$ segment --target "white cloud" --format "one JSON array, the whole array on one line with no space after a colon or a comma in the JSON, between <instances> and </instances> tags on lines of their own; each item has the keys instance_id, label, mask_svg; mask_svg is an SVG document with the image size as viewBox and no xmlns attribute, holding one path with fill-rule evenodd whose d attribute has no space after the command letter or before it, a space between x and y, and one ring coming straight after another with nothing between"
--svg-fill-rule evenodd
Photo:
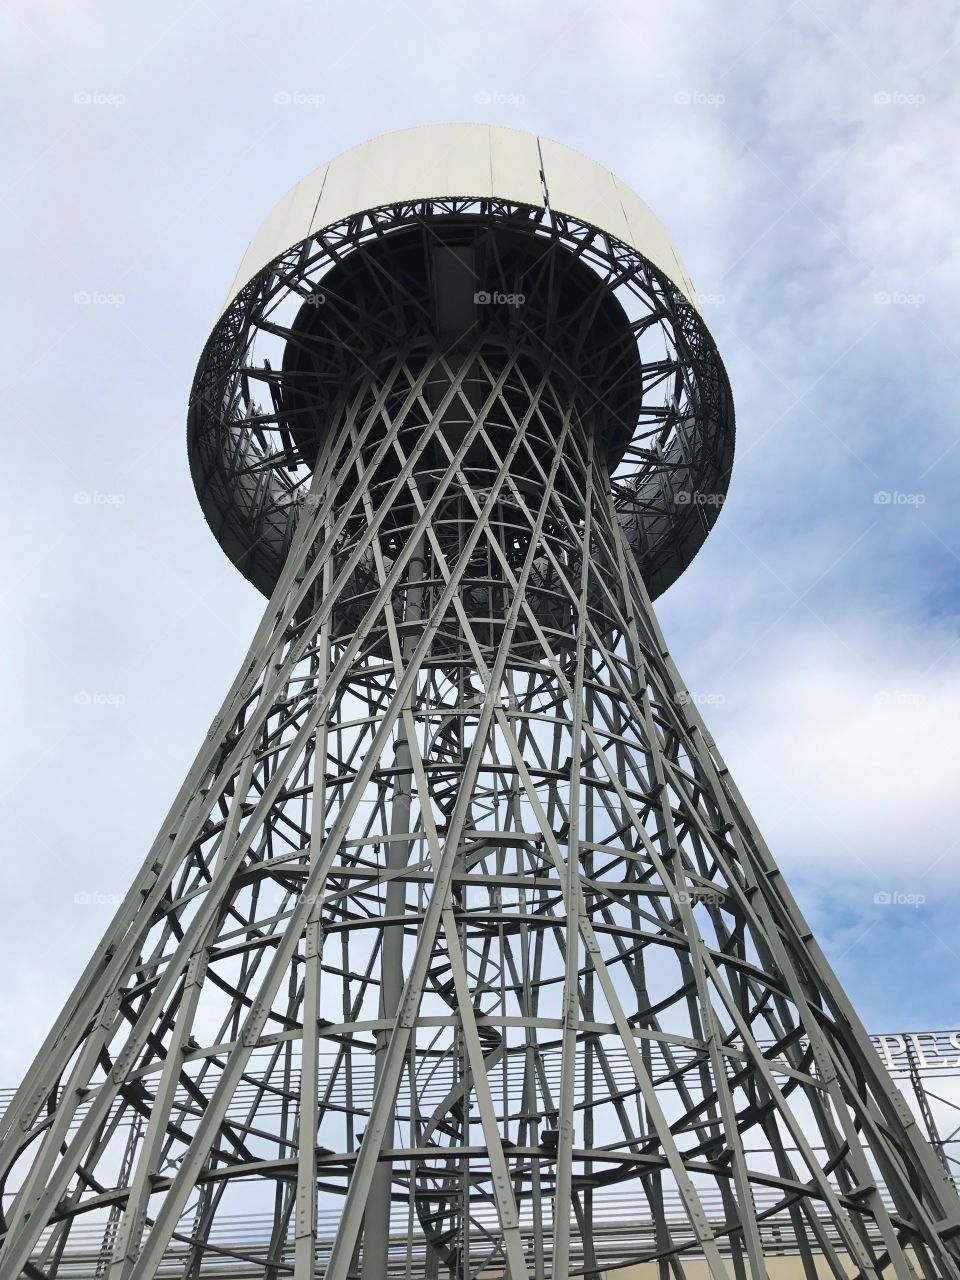
<instances>
[{"instance_id":1,"label":"white cloud","mask_svg":"<svg viewBox=\"0 0 960 1280\"><path fill-rule=\"evenodd\" d=\"M960 721L960 647L950 648L953 637L932 628L911 628L861 616L844 620L835 639L816 621L791 627L780 646L766 650L762 664L746 663L717 684L726 697L715 718L717 739L734 776L751 782L746 798L777 858L804 873L814 867L854 877L874 878L879 886L952 882L960 888L960 845L956 828L956 726Z\"/></svg>"}]
</instances>

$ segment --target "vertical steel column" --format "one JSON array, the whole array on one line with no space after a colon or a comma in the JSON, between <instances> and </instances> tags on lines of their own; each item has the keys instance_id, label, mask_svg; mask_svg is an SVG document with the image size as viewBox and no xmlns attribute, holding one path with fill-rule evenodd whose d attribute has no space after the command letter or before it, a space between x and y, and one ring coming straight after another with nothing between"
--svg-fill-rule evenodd
<instances>
[{"instance_id":1,"label":"vertical steel column","mask_svg":"<svg viewBox=\"0 0 960 1280\"><path fill-rule=\"evenodd\" d=\"M376 1037L374 1088L379 1087L388 1040L389 1021L399 1006L404 984L404 918L406 911L407 884L401 873L409 863L413 840L401 838L412 830L411 817L414 788L411 748L406 721L402 716L398 722L394 761L396 770L391 810L390 839L386 845L385 868L386 880L384 922L380 947L380 1018L383 1024ZM373 1178L365 1212L362 1241L362 1280L380 1280L387 1275L393 1163L381 1158ZM407 664L421 639L424 615L426 539L423 533L416 539L405 577L402 654ZM385 1144L393 1146L396 1117L394 1109L387 1122Z\"/></svg>"}]
</instances>

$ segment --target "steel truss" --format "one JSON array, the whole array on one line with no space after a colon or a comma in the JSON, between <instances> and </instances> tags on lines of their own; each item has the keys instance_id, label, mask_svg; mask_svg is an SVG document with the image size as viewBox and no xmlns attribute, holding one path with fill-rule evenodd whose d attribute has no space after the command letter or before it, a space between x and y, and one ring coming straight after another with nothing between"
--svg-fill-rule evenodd
<instances>
[{"instance_id":1,"label":"steel truss","mask_svg":"<svg viewBox=\"0 0 960 1280\"><path fill-rule=\"evenodd\" d=\"M960 1067L960 1032L927 1032L874 1036L894 1080L900 1080L903 1091L916 1096L916 1108L928 1131L929 1139L956 1183L960 1167L960 1143L958 1126ZM263 1273L249 1258L261 1255L272 1233L273 1215L256 1206L242 1215L219 1214L208 1238L218 1253L204 1262L203 1274L208 1277L220 1273L235 1280ZM57 1267L59 1280L85 1280L104 1273L113 1245L118 1215L115 1209L108 1213L89 1213L75 1225ZM593 1200L594 1234L628 1234L633 1244L653 1234L654 1226L639 1180L596 1189ZM756 1188L754 1198L760 1214L760 1232L766 1258L788 1261L798 1248L788 1211L768 1212L779 1198L774 1188ZM339 1223L339 1211L335 1205L318 1208L319 1253L327 1249ZM181 1275L186 1248L172 1245L158 1271L160 1277ZM670 1071L656 1048L652 1049L656 1087L662 1095L674 1092ZM141 1114L127 1111L128 1123L123 1137L129 1157L134 1153L141 1136ZM704 1208L717 1226L725 1221L723 1201L715 1192L703 1194ZM255 1088L242 1086L235 1095L227 1114L243 1116ZM663 1203L668 1220L684 1222L683 1212L675 1194ZM284 1085L282 1064L276 1064L273 1083L278 1105ZM371 1090L372 1070L364 1078L356 1072L354 1097L362 1089ZM14 1090L0 1090L0 1112L9 1105ZM837 1239L821 1205L824 1233ZM407 1224L397 1222L397 1241L405 1241ZM684 1059L692 1051L676 1046L674 1059ZM814 1133L809 1136L812 1150L823 1151ZM556 1087L558 1062L553 1064L553 1082Z\"/></svg>"},{"instance_id":2,"label":"steel truss","mask_svg":"<svg viewBox=\"0 0 960 1280\"><path fill-rule=\"evenodd\" d=\"M113 1280L222 1276L565 1277L647 1262L679 1280L699 1258L718 1279L766 1276L770 1219L788 1220L804 1275L815 1280L820 1255L835 1276L959 1277L960 1204L951 1181L888 1077L791 897L669 655L653 611L615 477L628 455L602 402L567 358L597 319L588 307L570 325L572 348L505 339L499 317L444 341L434 325L386 324L333 376L321 326L305 311L279 335L310 359L288 364L272 415L227 397L214 425L245 443L260 432L261 516L285 538L268 607L238 677L135 883L0 1126L4 1202L2 1276L54 1277L88 1221L106 1223L94 1274ZM662 433L682 446L710 423L693 358L673 358ZM231 1242L229 1224L256 1207L270 1228L242 1248ZM522 322L534 330L557 312L552 274ZM395 260L379 274L388 313L409 286ZM618 1195L643 1197L646 1225L606 1217ZM267 427L287 436L283 464L272 464ZM310 414L328 390L320 430ZM340 276L341 311L354 295Z\"/></svg>"},{"instance_id":3,"label":"steel truss","mask_svg":"<svg viewBox=\"0 0 960 1280\"><path fill-rule=\"evenodd\" d=\"M727 377L709 333L686 298L636 251L596 228L548 208L528 207L497 199L450 198L392 205L355 214L284 253L240 291L209 339L194 380L189 437L191 467L201 504L215 535L238 568L269 597L286 559L313 469L302 450L303 428L334 407L333 392L346 376L395 346L398 334L435 330L435 251L453 231L458 239L471 230L479 254L469 292L524 297L521 306L488 306L482 326L512 344L521 337L536 360L547 360L582 391L603 437L622 437L608 458L619 520L653 599L667 588L690 562L715 520L729 481L733 452L733 408ZM337 318L306 341L309 356L324 356L324 376L308 380L312 404L304 404L284 365L287 352L305 345L297 314ZM578 270L591 273L596 289L584 292L578 308L558 318L556 275L568 276ZM421 241L421 257L396 272L374 250L405 238ZM590 340L593 322L601 311L618 310L623 332L606 330L607 343ZM360 263L367 288L344 288L338 277L345 261ZM525 261L508 251L518 239L526 244ZM637 367L632 369L623 337L629 337Z\"/></svg>"}]
</instances>

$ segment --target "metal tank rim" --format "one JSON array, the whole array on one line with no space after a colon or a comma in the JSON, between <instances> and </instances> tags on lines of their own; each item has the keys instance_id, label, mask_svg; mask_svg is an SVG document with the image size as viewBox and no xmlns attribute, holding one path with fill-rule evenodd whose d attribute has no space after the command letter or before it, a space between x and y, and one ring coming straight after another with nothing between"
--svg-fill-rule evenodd
<instances>
[{"instance_id":1,"label":"metal tank rim","mask_svg":"<svg viewBox=\"0 0 960 1280\"><path fill-rule=\"evenodd\" d=\"M300 180L269 213L247 249L197 369L190 400L188 450L192 475L204 516L226 555L268 597L282 568L305 490L304 475L278 460L251 484L249 474L265 468L237 466L252 446L240 415L226 422L224 408L262 314L303 263L317 265L324 253L310 257L311 246L329 246L328 267L336 254L358 250L375 230L378 236L441 211L446 218L478 209L491 218L534 217L537 234L549 234L590 261L610 288L625 278L635 285L642 273L662 323L669 324L683 373L698 384L685 418L675 425L671 456L647 468L632 486L632 501L621 493L618 504L621 523L653 598L663 593L691 562L718 517L728 486L734 446L734 412L729 383L714 341L700 312L694 286L664 226L630 189L603 166L561 143L515 129L477 124L427 125L385 134L345 151Z\"/></svg>"}]
</instances>

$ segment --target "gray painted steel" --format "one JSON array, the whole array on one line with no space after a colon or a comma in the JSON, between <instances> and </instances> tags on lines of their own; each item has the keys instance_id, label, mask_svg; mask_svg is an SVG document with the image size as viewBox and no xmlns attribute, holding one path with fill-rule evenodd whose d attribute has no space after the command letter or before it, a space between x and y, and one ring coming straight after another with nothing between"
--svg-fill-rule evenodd
<instances>
[{"instance_id":1,"label":"gray painted steel","mask_svg":"<svg viewBox=\"0 0 960 1280\"><path fill-rule=\"evenodd\" d=\"M132 889L0 1126L5 1213L0 1277L54 1277L88 1222L104 1231L95 1275L121 1280L158 1276L565 1277L654 1262L660 1276L765 1277L774 1247L766 1221L787 1215L803 1275L836 1274L959 1279L960 1202L949 1176L889 1079L788 892L666 648L650 600L682 571L715 520L729 474L733 425L727 377L695 307L649 253L570 212L522 199L520 165L502 196L470 190L339 209L340 219L248 266L200 362L191 405L191 461L201 501L221 543L271 599L243 666ZM230 1223L267 1212L270 1231L231 1245ZM639 1194L648 1206L642 1222L607 1215ZM383 146L396 171L414 143L404 135Z\"/></svg>"},{"instance_id":2,"label":"gray painted steel","mask_svg":"<svg viewBox=\"0 0 960 1280\"><path fill-rule=\"evenodd\" d=\"M582 368L582 354L563 341L569 376L584 378L601 408L633 439L614 470L617 514L654 598L674 582L702 545L726 495L733 452L733 409L727 377L698 308L692 284L666 231L643 202L608 171L567 147L517 131L478 125L431 126L387 135L347 152L307 177L280 201L252 242L199 364L193 390L188 430L191 469L202 509L218 541L235 565L269 597L288 553L311 476L286 399L290 384L279 373L301 303L336 317L338 341L358 359L367 359L412 322L408 307L411 275L369 281L371 306L360 307L343 261L367 261L389 238L420 233L429 242L452 222L477 224L527 244L526 267L481 243L472 288L462 302L478 322L510 304L473 303L473 295L526 299L513 313L513 334L529 343L547 333L534 317L538 303L548 305L551 280L535 268L567 259L600 278L605 309L624 311L619 341L641 362L640 386L624 401L625 351L603 371ZM437 282L427 261L418 291L425 306ZM593 317L586 308L576 319L587 334Z\"/></svg>"}]
</instances>

